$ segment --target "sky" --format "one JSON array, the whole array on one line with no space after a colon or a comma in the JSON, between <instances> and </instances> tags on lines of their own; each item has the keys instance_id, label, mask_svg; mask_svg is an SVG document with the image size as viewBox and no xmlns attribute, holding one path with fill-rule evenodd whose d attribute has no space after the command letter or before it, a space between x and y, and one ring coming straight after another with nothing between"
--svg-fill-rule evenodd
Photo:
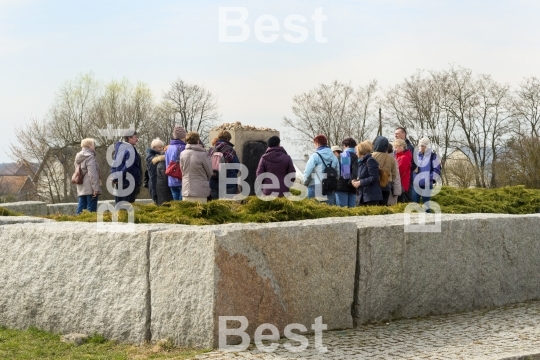
<instances>
[{"instance_id":1,"label":"sky","mask_svg":"<svg viewBox=\"0 0 540 360\"><path fill-rule=\"evenodd\" d=\"M216 1L203 0L191 1L92 0L64 1L0 0L0 162L9 162L9 144L15 141L14 130L34 118L43 119L54 101L55 93L63 83L91 71L97 79L104 82L126 78L133 83L141 81L149 85L158 101L171 82L179 78L205 86L217 97L222 122L240 121L244 124L276 128L284 135L287 131L281 122L284 116L292 117L293 97L334 79L362 87L375 78L383 90L400 82L419 69L442 70L454 64L492 75L496 80L515 86L525 77L540 76L540 24L540 1L534 0L362 0L303 1L299 0L254 1L244 0ZM220 42L220 8L241 8L248 18L242 23L251 30L248 38L241 42ZM255 34L257 19L269 15L276 18L279 30L263 32L263 36L280 35L274 42L264 43ZM286 41L285 34L297 38L301 34L285 27L286 19L292 15L304 16L306 22L293 21L294 25L304 27L307 38L298 44ZM242 28L228 25L222 19L221 26L228 36L242 35ZM240 19L241 12L227 11L225 20ZM327 18L323 21L311 20L317 10Z\"/></svg>"}]
</instances>

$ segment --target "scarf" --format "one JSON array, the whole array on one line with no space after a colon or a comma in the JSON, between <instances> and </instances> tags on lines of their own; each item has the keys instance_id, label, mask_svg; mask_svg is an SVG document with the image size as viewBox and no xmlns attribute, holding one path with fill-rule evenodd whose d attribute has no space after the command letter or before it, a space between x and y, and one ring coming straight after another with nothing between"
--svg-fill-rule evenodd
<instances>
[{"instance_id":1,"label":"scarf","mask_svg":"<svg viewBox=\"0 0 540 360\"><path fill-rule=\"evenodd\" d=\"M341 172L342 177L347 180L350 179L351 171L351 160L350 153L349 151L345 151L340 154Z\"/></svg>"}]
</instances>

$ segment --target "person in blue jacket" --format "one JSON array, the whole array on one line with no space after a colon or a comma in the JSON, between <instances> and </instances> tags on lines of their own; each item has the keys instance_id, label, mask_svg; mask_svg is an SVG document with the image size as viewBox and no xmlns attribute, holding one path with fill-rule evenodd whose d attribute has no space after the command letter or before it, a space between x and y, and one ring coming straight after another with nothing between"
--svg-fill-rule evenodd
<instances>
[{"instance_id":1,"label":"person in blue jacket","mask_svg":"<svg viewBox=\"0 0 540 360\"><path fill-rule=\"evenodd\" d=\"M379 181L379 163L372 157L371 153L373 150L372 142L367 140L360 143L357 147L357 151L358 161L353 165L350 184L357 189L357 206L378 205L383 198L382 192Z\"/></svg>"},{"instance_id":2,"label":"person in blue jacket","mask_svg":"<svg viewBox=\"0 0 540 360\"><path fill-rule=\"evenodd\" d=\"M339 177L339 162L328 145L328 141L325 135L318 135L312 140L317 151L311 155L306 164L304 174L304 185L308 187L308 198L313 198L317 196L322 196L322 192L321 179L323 179L323 171L324 167L323 163L334 168L338 173ZM335 205L335 191L327 192L327 204L331 205Z\"/></svg>"},{"instance_id":3,"label":"person in blue jacket","mask_svg":"<svg viewBox=\"0 0 540 360\"><path fill-rule=\"evenodd\" d=\"M185 149L186 145L185 141L187 134L186 130L180 126L176 126L173 131L172 136L173 137L168 148L167 149L165 155L165 163L166 169L172 161L179 161L181 152ZM182 180L176 178L168 175L168 185L170 189L172 194L173 200L182 200Z\"/></svg>"},{"instance_id":4,"label":"person in blue jacket","mask_svg":"<svg viewBox=\"0 0 540 360\"><path fill-rule=\"evenodd\" d=\"M113 184L113 186L118 192L115 197L115 203L122 201L133 203L140 192L141 182L141 159L135 147L138 141L138 133L134 130L128 130L124 137L124 141L120 141L115 144L115 150L113 156L113 163L110 171Z\"/></svg>"},{"instance_id":5,"label":"person in blue jacket","mask_svg":"<svg viewBox=\"0 0 540 360\"><path fill-rule=\"evenodd\" d=\"M440 176L441 172L441 162L436 153L430 147L431 143L427 136L419 140L419 149L413 158L417 166L413 173L413 181L412 192L413 202L420 203L421 200L424 204L430 201L433 188ZM429 206L426 211L430 212Z\"/></svg>"}]
</instances>

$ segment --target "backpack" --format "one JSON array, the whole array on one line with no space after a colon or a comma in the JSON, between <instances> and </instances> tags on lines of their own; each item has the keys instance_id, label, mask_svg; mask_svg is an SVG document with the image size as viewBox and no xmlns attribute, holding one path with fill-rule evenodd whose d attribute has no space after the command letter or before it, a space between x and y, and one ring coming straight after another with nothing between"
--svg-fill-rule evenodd
<instances>
[{"instance_id":1,"label":"backpack","mask_svg":"<svg viewBox=\"0 0 540 360\"><path fill-rule=\"evenodd\" d=\"M85 175L82 170L81 168L82 164L82 162L76 166L74 174L72 176L71 183L76 184L83 184L84 177ZM85 161L84 159L83 162Z\"/></svg>"},{"instance_id":2,"label":"backpack","mask_svg":"<svg viewBox=\"0 0 540 360\"><path fill-rule=\"evenodd\" d=\"M214 151L211 156L210 156L213 173L210 179L214 180L218 180L219 178L219 173L220 165L226 163L223 153L216 150L214 146Z\"/></svg>"},{"instance_id":3,"label":"backpack","mask_svg":"<svg viewBox=\"0 0 540 360\"><path fill-rule=\"evenodd\" d=\"M326 174L326 178L322 179L322 194L325 195L329 192L335 191L337 189L338 179L338 174L337 170L330 166L327 166L322 156L317 152L324 166L323 170L323 174Z\"/></svg>"}]
</instances>

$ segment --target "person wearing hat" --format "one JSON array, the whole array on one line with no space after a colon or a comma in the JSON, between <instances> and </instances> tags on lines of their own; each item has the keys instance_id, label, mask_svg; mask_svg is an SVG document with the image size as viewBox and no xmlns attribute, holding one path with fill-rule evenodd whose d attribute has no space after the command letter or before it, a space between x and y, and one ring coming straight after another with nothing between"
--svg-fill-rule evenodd
<instances>
[{"instance_id":1,"label":"person wearing hat","mask_svg":"<svg viewBox=\"0 0 540 360\"><path fill-rule=\"evenodd\" d=\"M342 153L342 149L339 146L335 145L336 146L332 146L331 149L334 155L339 158L341 153Z\"/></svg>"},{"instance_id":2,"label":"person wearing hat","mask_svg":"<svg viewBox=\"0 0 540 360\"><path fill-rule=\"evenodd\" d=\"M419 147L418 151L415 155L414 161L417 166L413 173L412 194L413 202L420 203L421 200L424 204L430 201L432 189L441 173L441 162L437 155L431 148L431 142L426 136L419 140ZM426 211L430 212L429 206Z\"/></svg>"},{"instance_id":3,"label":"person wearing hat","mask_svg":"<svg viewBox=\"0 0 540 360\"><path fill-rule=\"evenodd\" d=\"M133 203L140 192L141 182L141 159L135 147L138 142L138 134L134 129L130 129L124 134L123 141L120 141L115 144L115 150L113 156L113 163L110 170L113 186L116 190L115 199L116 204L122 201ZM130 184L132 180L135 184Z\"/></svg>"},{"instance_id":4,"label":"person wearing hat","mask_svg":"<svg viewBox=\"0 0 540 360\"><path fill-rule=\"evenodd\" d=\"M172 138L169 146L166 151L165 156L165 163L166 167L172 162L170 161L175 161L179 163L180 159L181 152L185 149L186 145L185 141L187 134L186 130L180 126L175 126L172 133ZM168 175L168 185L170 189L172 194L173 200L182 200L182 180L176 178Z\"/></svg>"}]
</instances>

